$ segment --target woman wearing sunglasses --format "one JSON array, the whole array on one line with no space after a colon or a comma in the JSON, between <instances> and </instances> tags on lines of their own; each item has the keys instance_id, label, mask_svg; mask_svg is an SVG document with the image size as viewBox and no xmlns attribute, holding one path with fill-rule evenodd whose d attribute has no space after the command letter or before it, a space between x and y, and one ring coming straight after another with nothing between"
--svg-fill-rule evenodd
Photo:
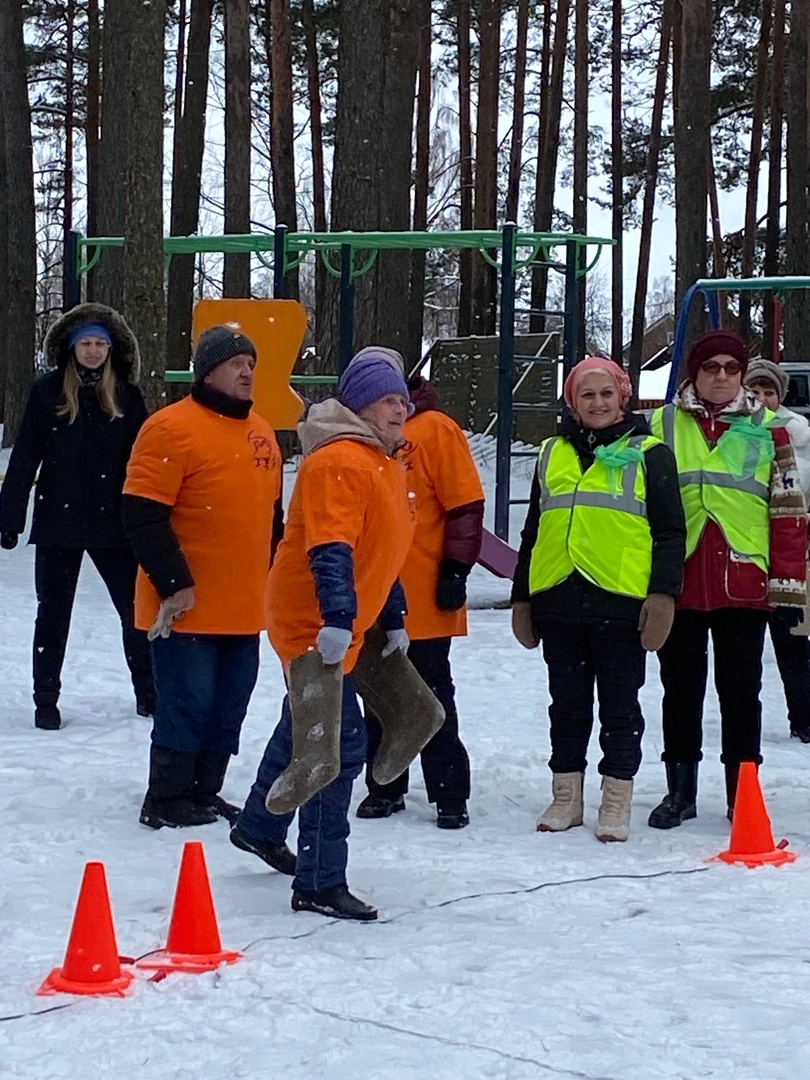
<instances>
[{"instance_id":1,"label":"woman wearing sunglasses","mask_svg":"<svg viewBox=\"0 0 810 1080\"><path fill-rule=\"evenodd\" d=\"M708 669L708 637L711 632L714 656L714 682L720 705L722 753L729 818L734 804L740 762L760 762L762 650L769 612L776 612L790 626L800 621L805 592L807 518L793 450L784 424L741 384L749 362L745 342L734 332L715 329L696 339L687 358L688 377L681 385L673 402L654 412L652 432L667 443L675 454L687 528L684 584L669 637L659 653L663 689L663 735L668 794L649 816L650 827L668 829L696 816L697 768L702 756L702 719Z\"/></svg>"}]
</instances>

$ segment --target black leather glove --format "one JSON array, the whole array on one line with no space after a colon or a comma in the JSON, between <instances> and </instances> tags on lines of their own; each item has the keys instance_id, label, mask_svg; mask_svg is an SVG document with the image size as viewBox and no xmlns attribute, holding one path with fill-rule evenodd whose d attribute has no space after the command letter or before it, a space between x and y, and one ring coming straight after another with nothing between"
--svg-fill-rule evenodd
<instances>
[{"instance_id":1,"label":"black leather glove","mask_svg":"<svg viewBox=\"0 0 810 1080\"><path fill-rule=\"evenodd\" d=\"M792 629L800 625L804 620L804 613L802 609L791 607L779 607L775 610L777 616L783 624Z\"/></svg>"},{"instance_id":2,"label":"black leather glove","mask_svg":"<svg viewBox=\"0 0 810 1080\"><path fill-rule=\"evenodd\" d=\"M7 531L0 534L0 547L6 550L12 550L18 545L19 533Z\"/></svg>"},{"instance_id":3,"label":"black leather glove","mask_svg":"<svg viewBox=\"0 0 810 1080\"><path fill-rule=\"evenodd\" d=\"M455 611L461 608L466 602L467 597L466 586L466 581L470 571L470 567L453 559L442 559L439 568L439 578L436 591L436 602L439 609L446 611Z\"/></svg>"}]
</instances>

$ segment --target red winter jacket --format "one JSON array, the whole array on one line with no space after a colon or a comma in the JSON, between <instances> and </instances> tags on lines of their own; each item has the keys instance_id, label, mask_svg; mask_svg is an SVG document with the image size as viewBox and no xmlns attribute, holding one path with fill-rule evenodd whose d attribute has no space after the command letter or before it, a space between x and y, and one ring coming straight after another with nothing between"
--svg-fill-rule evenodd
<instances>
[{"instance_id":1,"label":"red winter jacket","mask_svg":"<svg viewBox=\"0 0 810 1080\"><path fill-rule=\"evenodd\" d=\"M769 575L765 575L754 563L739 558L730 548L719 526L712 520L708 521L694 552L685 563L683 589L677 604L677 608L706 611L722 608L748 608L767 609L776 603L801 606L807 565L807 516L799 507L790 508L790 490L794 485L799 492L794 460L793 468L779 473L780 494L786 504L784 512L777 516L771 516ZM695 415L709 444L712 448L730 425L724 421ZM771 434L779 457L784 457L784 447L792 455L788 433L785 428L773 428ZM772 480L771 494L773 515L774 485ZM779 588L778 579L782 579L785 589Z\"/></svg>"}]
</instances>

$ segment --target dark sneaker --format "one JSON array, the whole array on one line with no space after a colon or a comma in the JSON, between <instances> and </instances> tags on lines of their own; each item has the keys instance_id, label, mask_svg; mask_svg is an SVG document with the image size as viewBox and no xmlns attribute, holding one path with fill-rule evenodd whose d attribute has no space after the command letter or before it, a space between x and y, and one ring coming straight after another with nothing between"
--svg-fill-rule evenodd
<instances>
[{"instance_id":1,"label":"dark sneaker","mask_svg":"<svg viewBox=\"0 0 810 1080\"><path fill-rule=\"evenodd\" d=\"M443 829L458 829L466 827L470 821L465 801L460 800L437 804L437 827Z\"/></svg>"},{"instance_id":2,"label":"dark sneaker","mask_svg":"<svg viewBox=\"0 0 810 1080\"><path fill-rule=\"evenodd\" d=\"M362 819L376 819L388 817L395 813L406 810L404 796L401 795L393 800L377 794L369 794L362 800L357 809L356 816Z\"/></svg>"},{"instance_id":3,"label":"dark sneaker","mask_svg":"<svg viewBox=\"0 0 810 1080\"><path fill-rule=\"evenodd\" d=\"M214 823L219 819L214 812L186 797L182 798L157 800L146 795L140 814L139 822L153 829L164 827L189 827Z\"/></svg>"},{"instance_id":4,"label":"dark sneaker","mask_svg":"<svg viewBox=\"0 0 810 1080\"><path fill-rule=\"evenodd\" d=\"M237 824L230 830L230 842L239 849L255 855L276 871L289 876L294 876L296 869L296 855L283 843L275 843L254 837L241 830Z\"/></svg>"},{"instance_id":5,"label":"dark sneaker","mask_svg":"<svg viewBox=\"0 0 810 1080\"><path fill-rule=\"evenodd\" d=\"M61 718L59 710L56 705L40 706L35 708L35 727L45 730L58 730L61 725Z\"/></svg>"},{"instance_id":6,"label":"dark sneaker","mask_svg":"<svg viewBox=\"0 0 810 1080\"><path fill-rule=\"evenodd\" d=\"M197 804L209 810L232 825L236 822L242 810L235 805L228 802L219 795L204 795L195 793L194 800Z\"/></svg>"},{"instance_id":7,"label":"dark sneaker","mask_svg":"<svg viewBox=\"0 0 810 1080\"><path fill-rule=\"evenodd\" d=\"M308 911L334 918L362 921L372 921L378 918L377 909L365 903L350 893L346 885L340 885L331 888L309 892L293 891L291 906L294 911Z\"/></svg>"}]
</instances>

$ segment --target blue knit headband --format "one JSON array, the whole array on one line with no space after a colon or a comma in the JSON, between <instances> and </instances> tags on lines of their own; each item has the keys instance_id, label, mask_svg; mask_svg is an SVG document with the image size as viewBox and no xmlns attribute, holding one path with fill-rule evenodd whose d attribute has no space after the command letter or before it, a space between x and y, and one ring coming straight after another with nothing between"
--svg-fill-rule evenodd
<instances>
[{"instance_id":1,"label":"blue knit headband","mask_svg":"<svg viewBox=\"0 0 810 1080\"><path fill-rule=\"evenodd\" d=\"M103 339L112 349L113 341L110 331L103 324L84 323L74 329L69 335L67 339L67 347L69 350L74 348L77 342L85 338L93 337Z\"/></svg>"}]
</instances>

